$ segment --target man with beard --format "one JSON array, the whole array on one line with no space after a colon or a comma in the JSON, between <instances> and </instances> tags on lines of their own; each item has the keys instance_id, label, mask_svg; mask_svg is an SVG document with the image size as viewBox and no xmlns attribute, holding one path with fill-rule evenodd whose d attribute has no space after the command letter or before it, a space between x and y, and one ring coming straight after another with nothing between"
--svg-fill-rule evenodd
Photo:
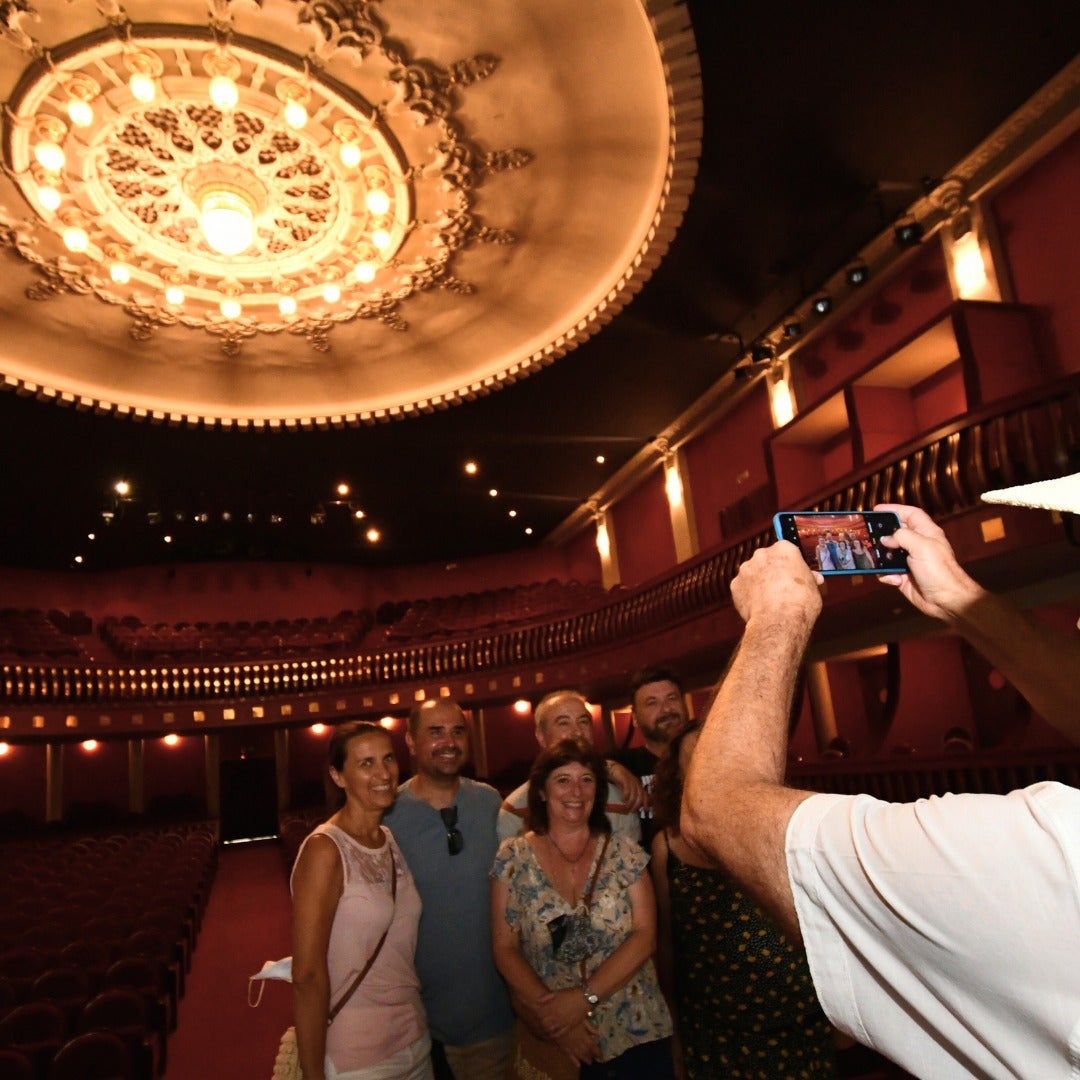
<instances>
[{"instance_id":1,"label":"man with beard","mask_svg":"<svg viewBox=\"0 0 1080 1080\"><path fill-rule=\"evenodd\" d=\"M399 790L396 803L384 819L405 856L423 902L415 962L432 1037L440 1043L456 1080L502 1080L509 1066L514 1018L506 987L494 964L491 939L489 872L497 849L496 825L501 799L495 788L460 775L468 756L468 726L461 708L450 700L427 701L411 710L406 740L417 771Z\"/></svg>"},{"instance_id":2,"label":"man with beard","mask_svg":"<svg viewBox=\"0 0 1080 1080\"><path fill-rule=\"evenodd\" d=\"M622 750L616 753L616 759L640 779L647 796L651 791L656 765L666 755L668 741L688 719L681 676L669 667L653 666L638 671L632 676L630 686L633 723L637 726L644 739L644 745ZM655 830L651 805L641 807L643 845L649 851Z\"/></svg>"}]
</instances>

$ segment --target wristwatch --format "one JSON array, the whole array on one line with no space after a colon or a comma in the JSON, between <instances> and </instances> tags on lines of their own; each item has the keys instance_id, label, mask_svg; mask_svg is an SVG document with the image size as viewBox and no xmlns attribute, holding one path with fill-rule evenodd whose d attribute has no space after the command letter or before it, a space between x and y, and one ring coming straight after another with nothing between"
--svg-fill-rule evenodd
<instances>
[{"instance_id":1,"label":"wristwatch","mask_svg":"<svg viewBox=\"0 0 1080 1080\"><path fill-rule=\"evenodd\" d=\"M593 1011L599 1003L599 996L591 990L586 981L582 986L583 995L588 1005L588 1011L587 1015L590 1020L593 1014Z\"/></svg>"}]
</instances>

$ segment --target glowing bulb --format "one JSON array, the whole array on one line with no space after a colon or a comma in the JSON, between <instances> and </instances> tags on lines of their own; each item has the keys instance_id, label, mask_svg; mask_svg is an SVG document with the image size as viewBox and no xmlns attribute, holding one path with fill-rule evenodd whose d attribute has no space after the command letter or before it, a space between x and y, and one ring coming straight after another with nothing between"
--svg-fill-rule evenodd
<instances>
[{"instance_id":1,"label":"glowing bulb","mask_svg":"<svg viewBox=\"0 0 1080 1080\"><path fill-rule=\"evenodd\" d=\"M531 705L526 699L518 699L513 706L515 712L520 715L527 715L531 710Z\"/></svg>"},{"instance_id":2,"label":"glowing bulb","mask_svg":"<svg viewBox=\"0 0 1080 1080\"><path fill-rule=\"evenodd\" d=\"M357 264L354 271L354 275L359 283L369 283L374 280L376 273L376 269L374 263L368 261L364 261Z\"/></svg>"},{"instance_id":3,"label":"glowing bulb","mask_svg":"<svg viewBox=\"0 0 1080 1080\"><path fill-rule=\"evenodd\" d=\"M224 255L238 255L250 247L254 237L254 209L249 199L234 189L210 185L199 197L201 228L208 244L215 251Z\"/></svg>"},{"instance_id":4,"label":"glowing bulb","mask_svg":"<svg viewBox=\"0 0 1080 1080\"><path fill-rule=\"evenodd\" d=\"M610 556L611 551L610 544L610 539L606 524L601 521L597 523L596 543L597 549L602 559L606 561Z\"/></svg>"},{"instance_id":5,"label":"glowing bulb","mask_svg":"<svg viewBox=\"0 0 1080 1080\"><path fill-rule=\"evenodd\" d=\"M42 168L50 172L56 173L61 171L65 165L66 157L62 148L58 143L48 140L43 140L35 145L34 152L35 158Z\"/></svg>"},{"instance_id":6,"label":"glowing bulb","mask_svg":"<svg viewBox=\"0 0 1080 1080\"><path fill-rule=\"evenodd\" d=\"M284 111L284 118L286 123L292 128L297 130L301 129L306 125L308 118L308 114L305 107L301 102L295 101L288 101L285 106Z\"/></svg>"},{"instance_id":7,"label":"glowing bulb","mask_svg":"<svg viewBox=\"0 0 1080 1080\"><path fill-rule=\"evenodd\" d=\"M470 460L464 464L464 470L467 475L476 475L478 471L478 466L476 462Z\"/></svg>"},{"instance_id":8,"label":"glowing bulb","mask_svg":"<svg viewBox=\"0 0 1080 1080\"><path fill-rule=\"evenodd\" d=\"M350 486L346 483L342 482L337 485L335 491L340 498L346 498L350 493Z\"/></svg>"},{"instance_id":9,"label":"glowing bulb","mask_svg":"<svg viewBox=\"0 0 1080 1080\"><path fill-rule=\"evenodd\" d=\"M278 308L281 316L288 317L296 314L298 306L295 298L289 295L282 295L278 302Z\"/></svg>"},{"instance_id":10,"label":"glowing bulb","mask_svg":"<svg viewBox=\"0 0 1080 1080\"><path fill-rule=\"evenodd\" d=\"M370 189L366 196L365 201L367 208L371 213L377 216L381 216L385 214L389 211L391 203L390 197L383 189L377 188Z\"/></svg>"},{"instance_id":11,"label":"glowing bulb","mask_svg":"<svg viewBox=\"0 0 1080 1080\"><path fill-rule=\"evenodd\" d=\"M354 140L341 143L339 150L339 156L342 164L349 168L354 168L360 163L361 157L361 151L359 146Z\"/></svg>"},{"instance_id":12,"label":"glowing bulb","mask_svg":"<svg viewBox=\"0 0 1080 1080\"><path fill-rule=\"evenodd\" d=\"M60 193L57 189L50 187L41 187L38 192L38 198L43 208L49 211L55 211L61 205L61 197Z\"/></svg>"},{"instance_id":13,"label":"glowing bulb","mask_svg":"<svg viewBox=\"0 0 1080 1080\"><path fill-rule=\"evenodd\" d=\"M242 307L238 300L233 297L225 297L220 302L219 307L222 315L227 319L236 319L241 315Z\"/></svg>"},{"instance_id":14,"label":"glowing bulb","mask_svg":"<svg viewBox=\"0 0 1080 1080\"><path fill-rule=\"evenodd\" d=\"M676 507L682 504L683 497L683 488L677 465L671 462L665 468L665 488L670 507Z\"/></svg>"},{"instance_id":15,"label":"glowing bulb","mask_svg":"<svg viewBox=\"0 0 1080 1080\"><path fill-rule=\"evenodd\" d=\"M368 542L373 544L378 542L382 536L377 528L369 528L365 535Z\"/></svg>"},{"instance_id":16,"label":"glowing bulb","mask_svg":"<svg viewBox=\"0 0 1080 1080\"><path fill-rule=\"evenodd\" d=\"M978 238L972 229L952 243L951 252L954 275L960 297L967 299L974 298L987 283L987 273Z\"/></svg>"},{"instance_id":17,"label":"glowing bulb","mask_svg":"<svg viewBox=\"0 0 1080 1080\"><path fill-rule=\"evenodd\" d=\"M6 756L10 751L10 745L7 743L0 743L0 756Z\"/></svg>"},{"instance_id":18,"label":"glowing bulb","mask_svg":"<svg viewBox=\"0 0 1080 1080\"><path fill-rule=\"evenodd\" d=\"M63 241L68 250L74 253L80 253L85 252L89 244L89 240L88 235L84 229L79 226L74 225L66 227L62 235Z\"/></svg>"},{"instance_id":19,"label":"glowing bulb","mask_svg":"<svg viewBox=\"0 0 1080 1080\"><path fill-rule=\"evenodd\" d=\"M493 498L498 496L498 490L495 488L491 488L488 492L489 496Z\"/></svg>"},{"instance_id":20,"label":"glowing bulb","mask_svg":"<svg viewBox=\"0 0 1080 1080\"><path fill-rule=\"evenodd\" d=\"M237 86L233 79L226 75L218 75L211 79L209 86L209 96L214 104L223 111L231 111L238 103L239 94Z\"/></svg>"},{"instance_id":21,"label":"glowing bulb","mask_svg":"<svg viewBox=\"0 0 1080 1080\"><path fill-rule=\"evenodd\" d=\"M110 267L110 276L113 281L118 284L126 284L130 281L131 275L130 268L122 262L113 262Z\"/></svg>"},{"instance_id":22,"label":"glowing bulb","mask_svg":"<svg viewBox=\"0 0 1080 1080\"><path fill-rule=\"evenodd\" d=\"M335 303L339 301L341 297L341 287L335 282L330 282L325 285L322 291L322 296L327 303Z\"/></svg>"},{"instance_id":23,"label":"glowing bulb","mask_svg":"<svg viewBox=\"0 0 1080 1080\"><path fill-rule=\"evenodd\" d=\"M379 724L385 729L390 730L395 726L395 718L391 716L385 716L379 720Z\"/></svg>"},{"instance_id":24,"label":"glowing bulb","mask_svg":"<svg viewBox=\"0 0 1080 1080\"><path fill-rule=\"evenodd\" d=\"M320 723L316 723L311 725L309 730L316 735L322 735L326 730L326 726Z\"/></svg>"},{"instance_id":25,"label":"glowing bulb","mask_svg":"<svg viewBox=\"0 0 1080 1080\"><path fill-rule=\"evenodd\" d=\"M182 288L177 285L169 285L165 291L165 297L168 304L175 306L181 306L185 301L185 294Z\"/></svg>"},{"instance_id":26,"label":"glowing bulb","mask_svg":"<svg viewBox=\"0 0 1080 1080\"><path fill-rule=\"evenodd\" d=\"M389 232L384 229L377 229L372 233L371 240L372 244L379 250L384 250L390 246L391 242L391 237Z\"/></svg>"},{"instance_id":27,"label":"glowing bulb","mask_svg":"<svg viewBox=\"0 0 1080 1080\"><path fill-rule=\"evenodd\" d=\"M173 747L178 745L180 741L180 737L174 733L170 733L163 737L163 741L167 746Z\"/></svg>"},{"instance_id":28,"label":"glowing bulb","mask_svg":"<svg viewBox=\"0 0 1080 1080\"><path fill-rule=\"evenodd\" d=\"M97 741L93 739L88 739L82 742L82 747L85 751L92 752L97 750L99 745Z\"/></svg>"},{"instance_id":29,"label":"glowing bulb","mask_svg":"<svg viewBox=\"0 0 1080 1080\"><path fill-rule=\"evenodd\" d=\"M130 491L130 485L127 481L121 480L114 485L114 489L117 494L122 497L127 496Z\"/></svg>"},{"instance_id":30,"label":"glowing bulb","mask_svg":"<svg viewBox=\"0 0 1080 1080\"><path fill-rule=\"evenodd\" d=\"M356 509L354 512L354 516L355 520L363 520L366 516L364 511L361 509Z\"/></svg>"},{"instance_id":31,"label":"glowing bulb","mask_svg":"<svg viewBox=\"0 0 1080 1080\"><path fill-rule=\"evenodd\" d=\"M788 382L785 378L780 378L773 385L770 392L770 401L776 427L782 427L791 421L794 417L794 402Z\"/></svg>"},{"instance_id":32,"label":"glowing bulb","mask_svg":"<svg viewBox=\"0 0 1080 1080\"><path fill-rule=\"evenodd\" d=\"M69 118L74 126L83 128L88 127L93 121L93 109L89 102L82 98L73 96L68 99L66 110Z\"/></svg>"},{"instance_id":33,"label":"glowing bulb","mask_svg":"<svg viewBox=\"0 0 1080 1080\"><path fill-rule=\"evenodd\" d=\"M149 104L154 100L156 93L156 86L153 77L146 73L135 71L128 80L128 87L133 97L142 104Z\"/></svg>"}]
</instances>

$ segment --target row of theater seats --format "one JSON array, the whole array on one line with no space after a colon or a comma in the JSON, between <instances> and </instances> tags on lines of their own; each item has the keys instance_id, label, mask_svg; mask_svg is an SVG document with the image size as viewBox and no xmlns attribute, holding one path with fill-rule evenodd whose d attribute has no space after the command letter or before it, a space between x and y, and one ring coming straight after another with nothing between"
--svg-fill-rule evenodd
<instances>
[{"instance_id":1,"label":"row of theater seats","mask_svg":"<svg viewBox=\"0 0 1080 1080\"><path fill-rule=\"evenodd\" d=\"M216 865L217 838L211 826L197 825L162 831L137 830L97 835L39 837L0 845L5 877L0 894L0 1080L87 1080L112 1061L110 1077L150 1080L164 1072L168 1037L174 1026Z\"/></svg>"},{"instance_id":2,"label":"row of theater seats","mask_svg":"<svg viewBox=\"0 0 1080 1080\"><path fill-rule=\"evenodd\" d=\"M82 649L71 627L71 617L58 612L51 611L47 613L37 608L26 609L4 608L0 610L0 653L23 659L32 658L52 659L77 658L82 655ZM75 625L81 628L85 624L77 619Z\"/></svg>"},{"instance_id":3,"label":"row of theater seats","mask_svg":"<svg viewBox=\"0 0 1080 1080\"><path fill-rule=\"evenodd\" d=\"M132 661L171 663L179 662L269 660L290 656L341 652L356 648L374 625L374 616L369 612L348 610L331 618L325 617L252 621L248 620L144 625L136 616L107 617L100 623L99 636L118 658Z\"/></svg>"},{"instance_id":4,"label":"row of theater seats","mask_svg":"<svg viewBox=\"0 0 1080 1080\"><path fill-rule=\"evenodd\" d=\"M386 640L409 642L503 627L561 614L583 610L597 603L607 595L602 585L552 579L547 582L469 593L458 596L414 601L404 605L387 629Z\"/></svg>"}]
</instances>

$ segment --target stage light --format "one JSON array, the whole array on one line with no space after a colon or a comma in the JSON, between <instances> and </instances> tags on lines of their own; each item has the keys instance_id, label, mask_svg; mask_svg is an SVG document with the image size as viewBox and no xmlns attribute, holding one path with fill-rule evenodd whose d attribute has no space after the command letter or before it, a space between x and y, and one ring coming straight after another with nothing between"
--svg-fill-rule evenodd
<instances>
[{"instance_id":1,"label":"stage light","mask_svg":"<svg viewBox=\"0 0 1080 1080\"><path fill-rule=\"evenodd\" d=\"M819 316L824 316L830 313L832 309L832 299L827 295L821 295L814 299L812 303L812 309L815 314Z\"/></svg>"},{"instance_id":2,"label":"stage light","mask_svg":"<svg viewBox=\"0 0 1080 1080\"><path fill-rule=\"evenodd\" d=\"M802 334L802 324L798 321L793 320L783 324L783 334L784 338L790 340L796 338Z\"/></svg>"},{"instance_id":3,"label":"stage light","mask_svg":"<svg viewBox=\"0 0 1080 1080\"><path fill-rule=\"evenodd\" d=\"M918 245L922 240L924 233L922 226L912 218L906 218L897 222L894 228L895 241L902 247L913 247Z\"/></svg>"}]
</instances>

